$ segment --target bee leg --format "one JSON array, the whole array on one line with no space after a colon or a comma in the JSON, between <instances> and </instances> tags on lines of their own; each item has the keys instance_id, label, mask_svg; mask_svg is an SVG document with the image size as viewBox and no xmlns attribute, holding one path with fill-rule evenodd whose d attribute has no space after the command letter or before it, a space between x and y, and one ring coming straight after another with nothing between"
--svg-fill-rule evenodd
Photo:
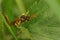
<instances>
[{"instance_id":1,"label":"bee leg","mask_svg":"<svg viewBox=\"0 0 60 40\"><path fill-rule=\"evenodd\" d=\"M38 15L34 14L30 16L30 20L31 19L37 16Z\"/></svg>"},{"instance_id":2,"label":"bee leg","mask_svg":"<svg viewBox=\"0 0 60 40\"><path fill-rule=\"evenodd\" d=\"M7 15L3 15L7 23L7 24L11 26L11 23L8 18Z\"/></svg>"}]
</instances>

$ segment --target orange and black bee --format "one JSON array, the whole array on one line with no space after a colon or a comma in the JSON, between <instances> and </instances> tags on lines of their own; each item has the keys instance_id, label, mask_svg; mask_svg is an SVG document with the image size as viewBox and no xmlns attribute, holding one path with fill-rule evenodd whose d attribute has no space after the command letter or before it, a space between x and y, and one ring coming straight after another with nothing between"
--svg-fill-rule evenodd
<instances>
[{"instance_id":1,"label":"orange and black bee","mask_svg":"<svg viewBox=\"0 0 60 40\"><path fill-rule=\"evenodd\" d=\"M30 19L36 16L36 14L34 14L30 16L29 17L28 12L24 13L13 22L13 25L17 26L21 23L29 21ZM7 16L8 15L3 14L3 15L5 18L8 24L11 26L12 23L10 22Z\"/></svg>"},{"instance_id":2,"label":"orange and black bee","mask_svg":"<svg viewBox=\"0 0 60 40\"><path fill-rule=\"evenodd\" d=\"M26 13L22 15L14 21L14 25L17 26L21 23L29 21L31 18L35 17L35 14L34 14L30 16L26 14L28 13Z\"/></svg>"}]
</instances>

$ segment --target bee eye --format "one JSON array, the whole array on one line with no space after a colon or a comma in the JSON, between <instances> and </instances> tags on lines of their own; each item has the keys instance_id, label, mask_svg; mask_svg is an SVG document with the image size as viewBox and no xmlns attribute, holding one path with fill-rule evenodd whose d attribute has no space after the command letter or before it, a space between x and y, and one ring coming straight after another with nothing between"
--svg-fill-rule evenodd
<instances>
[{"instance_id":1,"label":"bee eye","mask_svg":"<svg viewBox=\"0 0 60 40\"><path fill-rule=\"evenodd\" d=\"M22 14L21 19L25 20L27 18L25 17L27 16L23 15Z\"/></svg>"},{"instance_id":2,"label":"bee eye","mask_svg":"<svg viewBox=\"0 0 60 40\"><path fill-rule=\"evenodd\" d=\"M29 21L30 20L30 16L26 16L26 20Z\"/></svg>"}]
</instances>

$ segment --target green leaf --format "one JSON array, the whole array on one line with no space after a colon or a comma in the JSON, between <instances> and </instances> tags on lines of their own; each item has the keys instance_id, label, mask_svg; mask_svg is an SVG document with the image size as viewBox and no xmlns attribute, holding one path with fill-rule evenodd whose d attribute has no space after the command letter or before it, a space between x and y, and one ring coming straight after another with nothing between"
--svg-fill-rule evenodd
<instances>
[{"instance_id":1,"label":"green leaf","mask_svg":"<svg viewBox=\"0 0 60 40\"><path fill-rule=\"evenodd\" d=\"M13 0L8 1L10 0L4 0L1 5L3 6L1 6L2 8L1 12L2 10L1 14L3 19L1 20L4 20L4 24L3 24L6 28L7 30L8 28L7 32L8 34L8 29L11 34L10 37L12 35L14 39L15 40L17 40L16 36L14 32L10 26L10 24L9 26L7 20L6 20L4 15L7 15L8 19L10 19L10 23L11 22L13 21L12 17L13 18L12 14L13 12L12 13L13 3L12 5L13 1ZM11 17L10 18L10 16L11 16ZM8 39L7 38L7 40L8 40Z\"/></svg>"},{"instance_id":2,"label":"green leaf","mask_svg":"<svg viewBox=\"0 0 60 40\"><path fill-rule=\"evenodd\" d=\"M1 13L0 14L1 18L0 16L1 20L0 18L1 22L0 23L2 25L0 26L3 34L3 38L4 36L3 40L5 40L4 34L5 36L4 31L4 25L2 24L6 24L5 28L6 26L10 32L15 39L16 40L17 40L17 39L14 33L10 27L5 20Z\"/></svg>"},{"instance_id":3,"label":"green leaf","mask_svg":"<svg viewBox=\"0 0 60 40\"><path fill-rule=\"evenodd\" d=\"M22 0L16 0L17 5L21 13L24 13L26 11Z\"/></svg>"},{"instance_id":4,"label":"green leaf","mask_svg":"<svg viewBox=\"0 0 60 40\"><path fill-rule=\"evenodd\" d=\"M57 2L56 0L47 0L47 2L52 10L57 16L60 21L60 7Z\"/></svg>"},{"instance_id":5,"label":"green leaf","mask_svg":"<svg viewBox=\"0 0 60 40\"><path fill-rule=\"evenodd\" d=\"M59 21L59 18L60 18L59 16L59 12L60 12L59 9L60 7L59 6L58 7L56 7L57 5L53 4L53 1L51 0L49 2L48 1L40 0L39 2L35 2L29 10L31 15L34 14L36 12L36 14L38 14L38 16L36 18L33 19L29 22L23 24L23 26L25 26L27 29L31 29L29 31L33 37L34 40L60 40L60 36L59 36L60 32L56 30L60 30L58 28L60 28L60 21ZM51 1L52 1L52 4L49 5L49 3L51 3ZM53 5L55 5L55 7ZM58 9L56 10L56 9ZM54 1L55 2L55 1ZM53 7L52 6L53 6Z\"/></svg>"},{"instance_id":6,"label":"green leaf","mask_svg":"<svg viewBox=\"0 0 60 40\"><path fill-rule=\"evenodd\" d=\"M0 40L4 40L5 39L4 28L3 23L3 19L1 15L0 14ZM1 14L1 10L0 13Z\"/></svg>"}]
</instances>

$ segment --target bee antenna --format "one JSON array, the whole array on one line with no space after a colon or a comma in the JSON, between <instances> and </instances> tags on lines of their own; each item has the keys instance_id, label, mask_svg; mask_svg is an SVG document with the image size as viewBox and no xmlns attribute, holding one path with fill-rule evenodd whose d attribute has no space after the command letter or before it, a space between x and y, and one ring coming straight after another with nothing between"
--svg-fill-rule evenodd
<instances>
[{"instance_id":1,"label":"bee antenna","mask_svg":"<svg viewBox=\"0 0 60 40\"><path fill-rule=\"evenodd\" d=\"M22 14L23 15L27 16L29 12L29 9L28 11Z\"/></svg>"},{"instance_id":2,"label":"bee antenna","mask_svg":"<svg viewBox=\"0 0 60 40\"><path fill-rule=\"evenodd\" d=\"M29 13L29 9L26 13L27 15Z\"/></svg>"}]
</instances>

